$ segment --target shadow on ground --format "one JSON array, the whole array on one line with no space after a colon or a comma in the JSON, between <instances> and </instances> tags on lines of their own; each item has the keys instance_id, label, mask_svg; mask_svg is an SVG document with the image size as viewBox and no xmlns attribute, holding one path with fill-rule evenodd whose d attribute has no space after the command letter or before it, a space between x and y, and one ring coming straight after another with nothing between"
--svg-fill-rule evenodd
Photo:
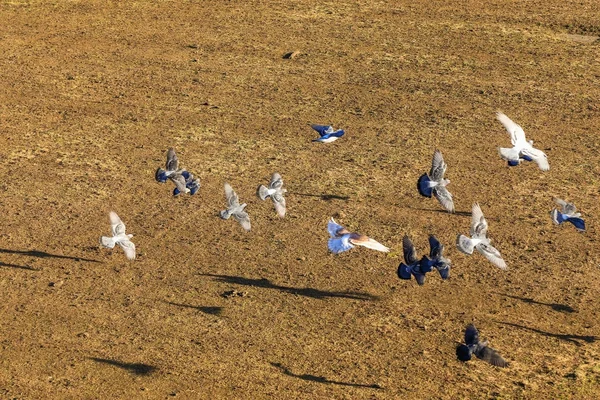
<instances>
[{"instance_id":1,"label":"shadow on ground","mask_svg":"<svg viewBox=\"0 0 600 400\"><path fill-rule=\"evenodd\" d=\"M383 389L380 385L376 384L361 384L346 382L331 380L324 377L308 374L293 374L290 370L279 363L269 363L280 370L285 375L312 382L316 382L325 384L329 384L345 386L378 389Z\"/></svg>"},{"instance_id":2,"label":"shadow on ground","mask_svg":"<svg viewBox=\"0 0 600 400\"><path fill-rule=\"evenodd\" d=\"M90 357L89 359L99 363L107 364L121 368L127 371L136 375L148 375L152 373L158 369L157 367L151 365L140 363L128 363L109 359Z\"/></svg>"},{"instance_id":3,"label":"shadow on ground","mask_svg":"<svg viewBox=\"0 0 600 400\"><path fill-rule=\"evenodd\" d=\"M592 343L596 341L598 337L591 335L582 335L560 334L556 334L525 326L508 322L502 322L498 321L498 323L514 327L543 335L543 336L556 338L575 344L577 347L582 345L581 341L588 343Z\"/></svg>"},{"instance_id":4,"label":"shadow on ground","mask_svg":"<svg viewBox=\"0 0 600 400\"><path fill-rule=\"evenodd\" d=\"M25 251L21 250L0 249L0 253L14 254L27 256L41 258L53 258L68 259L78 261L83 261L90 262L101 263L101 261L79 257L68 256L53 254L41 251L33 250L29 250Z\"/></svg>"}]
</instances>

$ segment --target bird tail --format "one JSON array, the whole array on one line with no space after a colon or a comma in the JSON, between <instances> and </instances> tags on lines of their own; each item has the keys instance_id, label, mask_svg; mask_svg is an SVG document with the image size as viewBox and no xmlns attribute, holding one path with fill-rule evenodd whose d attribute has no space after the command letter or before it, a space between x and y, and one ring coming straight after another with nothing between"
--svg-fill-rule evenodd
<instances>
[{"instance_id":1,"label":"bird tail","mask_svg":"<svg viewBox=\"0 0 600 400\"><path fill-rule=\"evenodd\" d=\"M353 245L346 241L341 238L330 238L328 241L328 246L329 250L335 254L338 254L346 251L354 247Z\"/></svg>"},{"instance_id":2,"label":"bird tail","mask_svg":"<svg viewBox=\"0 0 600 400\"><path fill-rule=\"evenodd\" d=\"M585 231L585 224L583 219L575 217L571 217L571 218L566 219L570 222L580 231Z\"/></svg>"},{"instance_id":3,"label":"bird tail","mask_svg":"<svg viewBox=\"0 0 600 400\"><path fill-rule=\"evenodd\" d=\"M431 198L432 196L432 188L428 185L431 181L427 174L426 173L419 177L417 184L417 188L419 192L422 196Z\"/></svg>"},{"instance_id":4,"label":"bird tail","mask_svg":"<svg viewBox=\"0 0 600 400\"><path fill-rule=\"evenodd\" d=\"M264 185L260 185L257 190L257 195L260 199L264 201L268 196L269 198L268 190Z\"/></svg>"}]
</instances>

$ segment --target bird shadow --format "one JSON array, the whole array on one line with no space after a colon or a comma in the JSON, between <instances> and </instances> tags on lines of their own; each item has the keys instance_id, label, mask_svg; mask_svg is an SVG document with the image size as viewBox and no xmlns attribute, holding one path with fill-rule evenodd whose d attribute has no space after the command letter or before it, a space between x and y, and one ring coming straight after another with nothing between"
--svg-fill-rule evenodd
<instances>
[{"instance_id":1,"label":"bird shadow","mask_svg":"<svg viewBox=\"0 0 600 400\"><path fill-rule=\"evenodd\" d=\"M329 298L331 297L346 298L358 300L376 300L379 298L368 293L356 292L342 292L326 291L313 288L300 288L277 285L273 283L269 280L264 278L258 279L253 279L235 276L211 274L201 274L201 275L211 277L218 281L222 282L255 287L279 290L279 291L287 293L319 299Z\"/></svg>"},{"instance_id":2,"label":"bird shadow","mask_svg":"<svg viewBox=\"0 0 600 400\"><path fill-rule=\"evenodd\" d=\"M469 211L455 211L454 213L450 213L447 211L439 209L417 208L419 207L407 207L415 210L433 212L452 215L452 214L460 216L470 216L473 214Z\"/></svg>"},{"instance_id":3,"label":"bird shadow","mask_svg":"<svg viewBox=\"0 0 600 400\"><path fill-rule=\"evenodd\" d=\"M596 341L598 337L591 335L579 335L561 334L557 334L544 331L538 329L525 326L508 322L496 321L497 323L515 327L521 329L528 331L534 332L540 334L544 336L557 338L574 344L577 346L581 346L582 345L581 341L588 343L592 343Z\"/></svg>"},{"instance_id":4,"label":"bird shadow","mask_svg":"<svg viewBox=\"0 0 600 400\"><path fill-rule=\"evenodd\" d=\"M316 382L326 384L331 384L345 386L366 388L379 389L383 389L380 385L376 384L361 384L346 382L331 380L324 377L308 374L295 374L291 372L288 368L279 363L275 363L271 362L270 364L275 367L279 369L285 375L312 382Z\"/></svg>"},{"instance_id":5,"label":"bird shadow","mask_svg":"<svg viewBox=\"0 0 600 400\"><path fill-rule=\"evenodd\" d=\"M223 307L216 307L196 306L166 301L167 304L184 308L190 308L195 309L204 313L212 315L219 315L222 313Z\"/></svg>"},{"instance_id":6,"label":"bird shadow","mask_svg":"<svg viewBox=\"0 0 600 400\"><path fill-rule=\"evenodd\" d=\"M68 256L53 254L41 251L33 250L26 250L28 251L20 250L16 250L4 249L0 248L0 253L15 254L33 257L42 258L52 258L69 259L77 261L84 261L88 262L101 263L101 261L97 260L78 257Z\"/></svg>"},{"instance_id":7,"label":"bird shadow","mask_svg":"<svg viewBox=\"0 0 600 400\"><path fill-rule=\"evenodd\" d=\"M39 271L39 269L29 266L25 265L25 266L13 264L3 263L5 262L0 262L0 267L6 267L20 269L35 271Z\"/></svg>"},{"instance_id":8,"label":"bird shadow","mask_svg":"<svg viewBox=\"0 0 600 400\"><path fill-rule=\"evenodd\" d=\"M332 194L310 194L306 193L288 192L291 194L300 196L311 197L318 197L322 200L326 201L337 200L347 201L349 200L349 196L344 196Z\"/></svg>"},{"instance_id":9,"label":"bird shadow","mask_svg":"<svg viewBox=\"0 0 600 400\"><path fill-rule=\"evenodd\" d=\"M129 363L108 359L92 357L89 357L89 359L99 363L107 364L121 368L127 371L136 375L149 375L158 369L157 367L150 365L142 363Z\"/></svg>"},{"instance_id":10,"label":"bird shadow","mask_svg":"<svg viewBox=\"0 0 600 400\"><path fill-rule=\"evenodd\" d=\"M495 293L499 295L519 300L520 300L526 303L547 306L551 308L555 311L561 312L570 313L576 312L576 310L570 306L565 304L555 303L546 303L537 301L531 298L528 298L512 295L501 293Z\"/></svg>"}]
</instances>

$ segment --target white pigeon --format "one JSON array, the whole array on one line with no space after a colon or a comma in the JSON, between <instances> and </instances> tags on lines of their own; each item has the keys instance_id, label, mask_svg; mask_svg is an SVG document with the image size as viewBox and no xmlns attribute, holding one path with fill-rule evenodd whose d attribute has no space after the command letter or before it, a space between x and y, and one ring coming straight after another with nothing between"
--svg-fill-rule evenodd
<instances>
[{"instance_id":1,"label":"white pigeon","mask_svg":"<svg viewBox=\"0 0 600 400\"><path fill-rule=\"evenodd\" d=\"M367 247L367 248L383 252L389 252L389 248L374 240L364 235L351 232L342 226L336 223L332 217L328 224L327 228L331 237L328 241L328 246L329 250L336 254L338 254L351 249L356 245Z\"/></svg>"},{"instance_id":2,"label":"white pigeon","mask_svg":"<svg viewBox=\"0 0 600 400\"><path fill-rule=\"evenodd\" d=\"M265 185L260 185L257 190L257 194L260 199L264 201L269 197L272 199L275 209L277 213L281 218L285 217L286 211L286 201L284 195L287 191L286 189L282 188L283 182L281 175L276 172L272 174L268 189Z\"/></svg>"},{"instance_id":3,"label":"white pigeon","mask_svg":"<svg viewBox=\"0 0 600 400\"><path fill-rule=\"evenodd\" d=\"M499 153L501 157L507 161L509 166L518 166L523 160L528 161L533 161L538 165L541 170L546 171L550 169L546 154L542 151L533 147L533 141L527 141L523 128L511 120L511 119L501 112L497 112L497 118L509 133L511 137L512 148L499 148Z\"/></svg>"},{"instance_id":4,"label":"white pigeon","mask_svg":"<svg viewBox=\"0 0 600 400\"><path fill-rule=\"evenodd\" d=\"M472 208L472 219L470 232L471 238L461 234L458 235L457 240L457 248L462 252L466 254L472 254L475 248L491 262L496 266L502 269L507 269L507 266L499 251L490 244L491 240L487 236L488 225L486 221L479 205L475 203Z\"/></svg>"},{"instance_id":5,"label":"white pigeon","mask_svg":"<svg viewBox=\"0 0 600 400\"><path fill-rule=\"evenodd\" d=\"M226 198L227 205L227 209L221 211L220 215L222 219L229 219L232 215L236 221L237 220L246 231L250 231L251 227L249 216L245 210L244 210L247 205L246 202L240 205L238 196L233 190L231 186L225 182L224 187Z\"/></svg>"},{"instance_id":6,"label":"white pigeon","mask_svg":"<svg viewBox=\"0 0 600 400\"><path fill-rule=\"evenodd\" d=\"M119 217L114 211L110 211L109 216L111 225L112 237L101 236L100 243L104 248L114 248L115 244L118 244L123 250L127 258L131 260L135 259L136 255L136 249L134 243L130 239L134 236L131 234L126 234L126 229L125 225Z\"/></svg>"}]
</instances>

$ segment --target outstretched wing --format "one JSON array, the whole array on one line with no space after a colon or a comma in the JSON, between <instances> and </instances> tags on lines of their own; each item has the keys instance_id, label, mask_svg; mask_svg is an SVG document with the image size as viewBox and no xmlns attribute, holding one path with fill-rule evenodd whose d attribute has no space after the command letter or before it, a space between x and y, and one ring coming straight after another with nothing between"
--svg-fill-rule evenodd
<instances>
[{"instance_id":1,"label":"outstretched wing","mask_svg":"<svg viewBox=\"0 0 600 400\"><path fill-rule=\"evenodd\" d=\"M479 333L478 331L473 324L469 324L466 329L465 332L465 344L468 345L474 345L479 343Z\"/></svg>"},{"instance_id":2,"label":"outstretched wing","mask_svg":"<svg viewBox=\"0 0 600 400\"><path fill-rule=\"evenodd\" d=\"M286 211L286 201L284 197L279 193L275 193L271 198L273 202L275 209L277 213L281 218L285 217Z\"/></svg>"},{"instance_id":3,"label":"outstretched wing","mask_svg":"<svg viewBox=\"0 0 600 400\"><path fill-rule=\"evenodd\" d=\"M470 234L472 238L484 238L486 237L488 225L485 219L481 209L478 203L474 203L472 207L472 218Z\"/></svg>"},{"instance_id":4,"label":"outstretched wing","mask_svg":"<svg viewBox=\"0 0 600 400\"><path fill-rule=\"evenodd\" d=\"M242 210L237 212L233 214L234 219L236 219L246 231L250 231L251 230L251 226L250 219L248 213Z\"/></svg>"},{"instance_id":5,"label":"outstretched wing","mask_svg":"<svg viewBox=\"0 0 600 400\"><path fill-rule=\"evenodd\" d=\"M569 203L563 200L558 198L554 198L555 203L561 207L561 212L564 214L571 215L575 214L577 210L574 204L573 203Z\"/></svg>"},{"instance_id":6,"label":"outstretched wing","mask_svg":"<svg viewBox=\"0 0 600 400\"><path fill-rule=\"evenodd\" d=\"M174 173L176 174L173 174L169 177L175 185L179 192L180 193L185 193L188 191L186 183L186 180L183 175L179 173Z\"/></svg>"},{"instance_id":7,"label":"outstretched wing","mask_svg":"<svg viewBox=\"0 0 600 400\"><path fill-rule=\"evenodd\" d=\"M496 266L506 271L507 266L500 253L497 249L492 246L488 244L483 243L479 243L475 248L482 254L491 262Z\"/></svg>"},{"instance_id":8,"label":"outstretched wing","mask_svg":"<svg viewBox=\"0 0 600 400\"><path fill-rule=\"evenodd\" d=\"M445 186L438 186L433 187L432 193L440 203L448 212L453 213L455 210L453 201L452 196Z\"/></svg>"},{"instance_id":9,"label":"outstretched wing","mask_svg":"<svg viewBox=\"0 0 600 400\"><path fill-rule=\"evenodd\" d=\"M511 119L501 112L497 112L496 116L499 122L501 122L510 135L512 145L516 147L522 147L527 143L524 131L523 131L522 127L512 121Z\"/></svg>"},{"instance_id":10,"label":"outstretched wing","mask_svg":"<svg viewBox=\"0 0 600 400\"><path fill-rule=\"evenodd\" d=\"M344 227L336 223L332 217L328 223L327 229L331 237L335 238L340 236L348 232Z\"/></svg>"},{"instance_id":11,"label":"outstretched wing","mask_svg":"<svg viewBox=\"0 0 600 400\"><path fill-rule=\"evenodd\" d=\"M483 360L495 366L504 368L508 366L508 364L500 355L497 351L489 347L485 346L477 350L475 354L478 358Z\"/></svg>"},{"instance_id":12,"label":"outstretched wing","mask_svg":"<svg viewBox=\"0 0 600 400\"><path fill-rule=\"evenodd\" d=\"M406 234L403 238L403 252L405 261L408 265L412 265L418 261L416 253L416 250L412 242Z\"/></svg>"},{"instance_id":13,"label":"outstretched wing","mask_svg":"<svg viewBox=\"0 0 600 400\"><path fill-rule=\"evenodd\" d=\"M127 239L123 239L118 242L118 243L123 250L126 256L129 260L131 260L135 259L136 255L136 251L135 244L129 240Z\"/></svg>"},{"instance_id":14,"label":"outstretched wing","mask_svg":"<svg viewBox=\"0 0 600 400\"><path fill-rule=\"evenodd\" d=\"M542 151L538 149L532 147L527 148L523 148L520 153L525 157L527 157L536 163L541 170L546 171L550 169L549 163L546 154Z\"/></svg>"},{"instance_id":15,"label":"outstretched wing","mask_svg":"<svg viewBox=\"0 0 600 400\"><path fill-rule=\"evenodd\" d=\"M119 217L114 211L109 212L109 217L111 225L112 235L115 236L122 234L125 234L126 229L125 225Z\"/></svg>"},{"instance_id":16,"label":"outstretched wing","mask_svg":"<svg viewBox=\"0 0 600 400\"><path fill-rule=\"evenodd\" d=\"M375 240L363 235L355 234L350 234L349 242L355 245L359 245L364 247L382 252L389 252L390 250L389 248L380 243Z\"/></svg>"},{"instance_id":17,"label":"outstretched wing","mask_svg":"<svg viewBox=\"0 0 600 400\"><path fill-rule=\"evenodd\" d=\"M443 158L442 154L439 150L435 150L432 160L432 166L429 175L431 179L438 182L442 180L444 176L447 166Z\"/></svg>"},{"instance_id":18,"label":"outstretched wing","mask_svg":"<svg viewBox=\"0 0 600 400\"><path fill-rule=\"evenodd\" d=\"M434 235L430 235L429 237L430 253L430 258L435 260L441 258L443 255L444 246L442 245Z\"/></svg>"},{"instance_id":19,"label":"outstretched wing","mask_svg":"<svg viewBox=\"0 0 600 400\"><path fill-rule=\"evenodd\" d=\"M231 186L227 183L225 183L224 186L226 201L229 208L239 206L239 200L238 196L233 190Z\"/></svg>"},{"instance_id":20,"label":"outstretched wing","mask_svg":"<svg viewBox=\"0 0 600 400\"><path fill-rule=\"evenodd\" d=\"M167 153L166 168L167 171L176 171L178 168L178 159L174 149L170 148Z\"/></svg>"}]
</instances>

